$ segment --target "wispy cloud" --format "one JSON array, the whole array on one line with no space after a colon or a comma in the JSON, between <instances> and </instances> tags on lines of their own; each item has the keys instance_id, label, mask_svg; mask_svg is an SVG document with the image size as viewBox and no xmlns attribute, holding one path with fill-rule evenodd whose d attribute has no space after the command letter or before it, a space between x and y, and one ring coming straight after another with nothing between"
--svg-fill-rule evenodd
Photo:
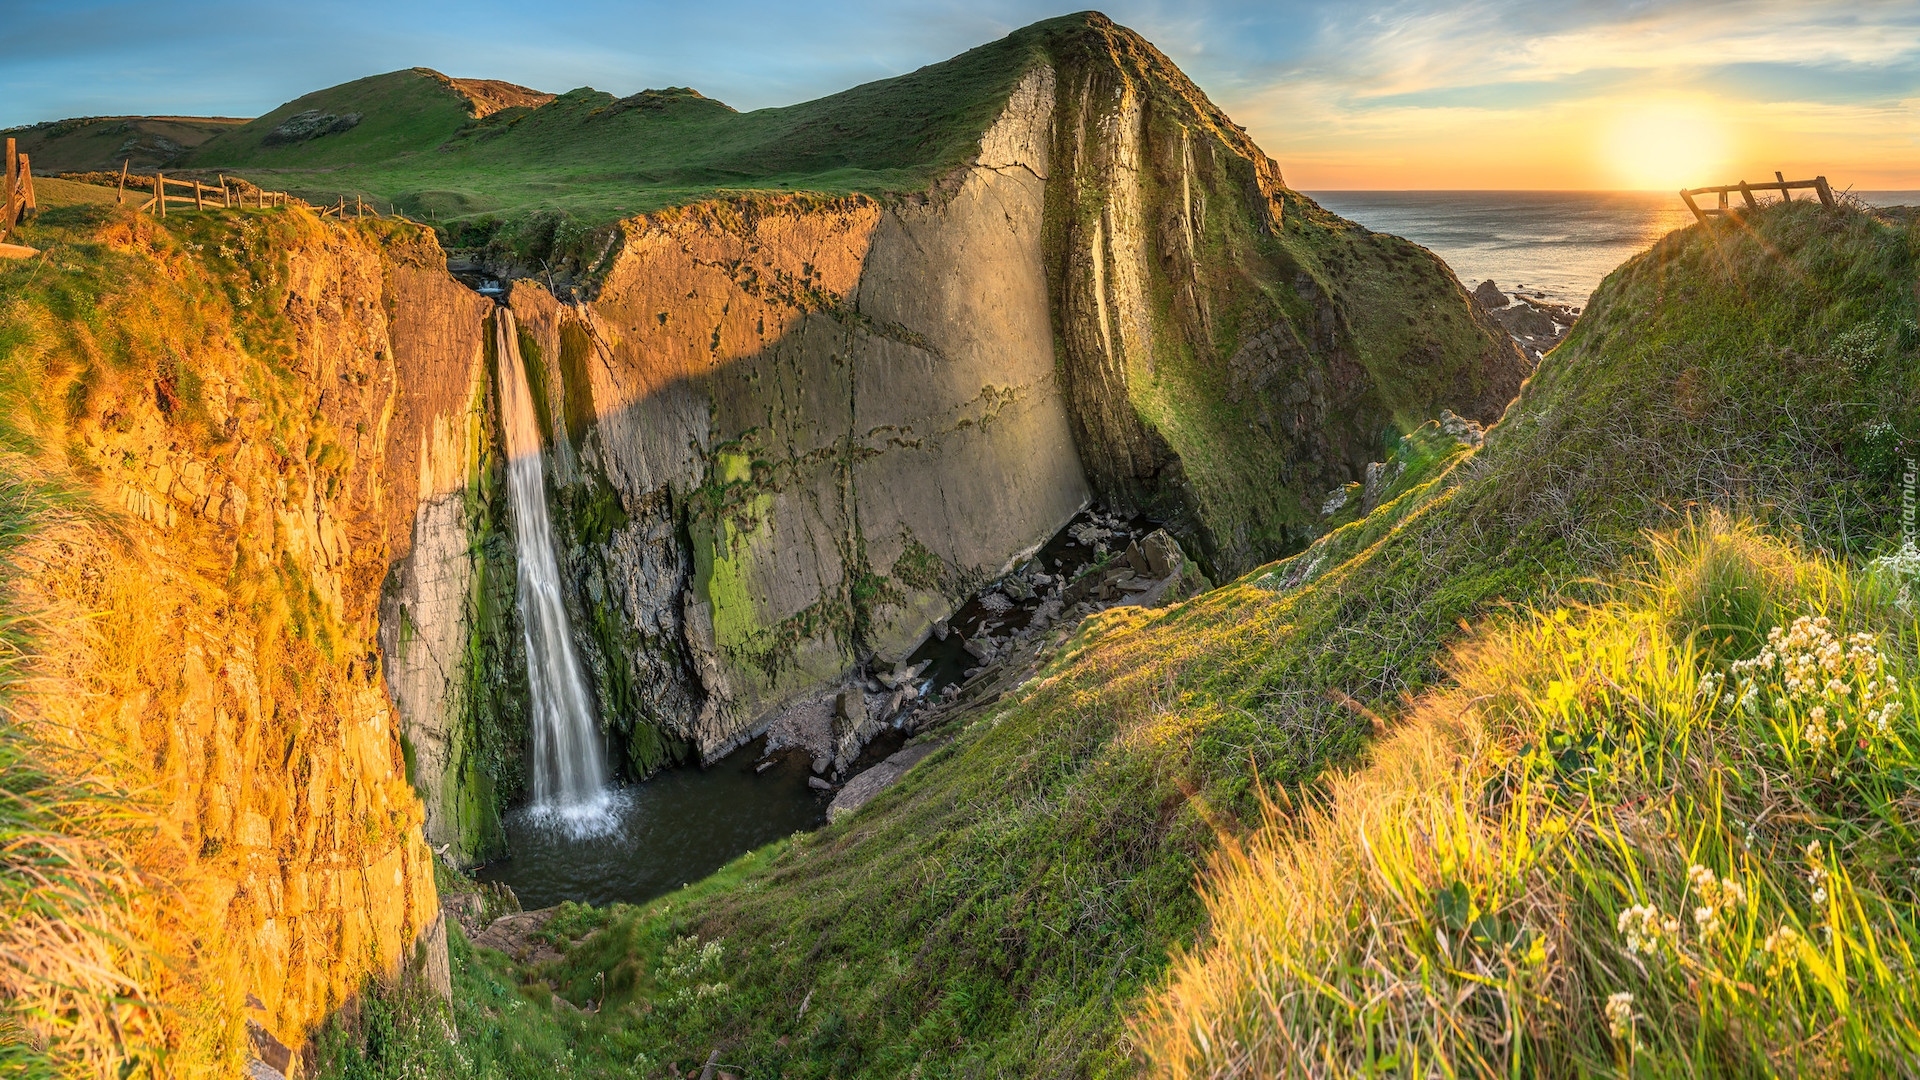
<instances>
[{"instance_id":1,"label":"wispy cloud","mask_svg":"<svg viewBox=\"0 0 1920 1080\"><path fill-rule=\"evenodd\" d=\"M1243 122L1301 186L1599 186L1609 182L1584 132L1624 103L1680 98L1721 118L1757 158L1855 159L1881 183L1920 184L1913 106L1920 97L1920 5L1911 0L1632 0L1361 0L1114 0L1107 12L1150 38ZM309 90L379 71L424 64L460 75L504 78L555 91L588 85L624 95L649 86L692 85L741 109L786 104L916 68L1062 11L1056 0L865 0L802 6L770 0L688 4L673 0L573 0L562 9L507 0L319 0L303 7L205 0L190 25L137 0L0 0L9 17L9 61L0 67L0 125L111 111L257 114Z\"/></svg>"}]
</instances>

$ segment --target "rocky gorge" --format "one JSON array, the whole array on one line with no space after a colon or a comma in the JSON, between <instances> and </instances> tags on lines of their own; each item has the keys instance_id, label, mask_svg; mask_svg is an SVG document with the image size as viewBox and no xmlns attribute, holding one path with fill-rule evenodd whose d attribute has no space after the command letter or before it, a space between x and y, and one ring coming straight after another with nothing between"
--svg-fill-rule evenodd
<instances>
[{"instance_id":1,"label":"rocky gorge","mask_svg":"<svg viewBox=\"0 0 1920 1080\"><path fill-rule=\"evenodd\" d=\"M158 974L99 1021L214 1070L268 1046L298 1047L368 979L409 971L444 987L446 945L434 879L503 852L502 812L524 796L528 699L497 401L496 303L510 312L542 431L564 597L608 745L624 779L713 761L759 735L806 749L823 784L837 784L881 730L913 735L1019 686L1090 613L1175 600L1299 550L1324 532L1323 492L1373 481L1368 463L1442 412L1466 428L1500 417L1529 364L1430 251L1342 221L1284 185L1278 166L1149 43L1095 15L1031 29L969 160L924 190L716 196L618 219L588 277L509 280L496 302L451 275L438 235L406 220L321 220L305 209L210 212L164 224L123 209L79 205L46 215L38 242L71 269L11 290L6 310L36 344L8 355L54 393L13 400L25 464L87 512L41 515L13 559L12 597L66 643L36 655L46 683L21 698L72 761L97 756L104 786L153 794L123 855L147 881L129 902ZM882 786L877 773L838 790L833 818L852 813ZM374 116L302 139L309 148L378 124Z\"/></svg>"},{"instance_id":2,"label":"rocky gorge","mask_svg":"<svg viewBox=\"0 0 1920 1080\"><path fill-rule=\"evenodd\" d=\"M1098 22L1051 44L1057 60L1029 67L979 141L977 157L930 192L905 199L768 197L693 205L622 221L591 294L561 298L527 280L508 292L552 432L554 494L578 591L571 599L608 731L632 777L675 762L714 760L855 670L891 671L977 586L1000 577L1092 501L1161 519L1207 572L1232 574L1300 544L1316 530L1312 493L1362 474L1386 430L1452 409L1489 422L1518 386L1525 362L1426 251L1346 226L1282 187L1275 166L1146 43ZM472 706L453 705L463 663L500 687L512 663L483 650L434 660L438 689L409 689L420 746L483 742ZM423 568L467 547L445 510L421 511L419 555L395 580L445 582L439 600L394 590L394 625L436 623L448 649L467 635L424 611L466 591L460 571ZM483 799L450 796L429 818L432 837L469 859L495 850L497 827ZM510 580L491 554L484 580ZM480 711L512 715L496 693Z\"/></svg>"}]
</instances>

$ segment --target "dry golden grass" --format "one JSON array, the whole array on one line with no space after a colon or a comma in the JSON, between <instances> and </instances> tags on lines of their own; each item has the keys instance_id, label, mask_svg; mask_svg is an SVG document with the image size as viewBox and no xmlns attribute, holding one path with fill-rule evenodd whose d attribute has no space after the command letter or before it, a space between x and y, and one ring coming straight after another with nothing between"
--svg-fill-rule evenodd
<instances>
[{"instance_id":1,"label":"dry golden grass","mask_svg":"<svg viewBox=\"0 0 1920 1080\"><path fill-rule=\"evenodd\" d=\"M1138 1043L1157 1074L1171 1077L1352 1075L1729 1075L1907 1070L1920 1063L1920 998L1913 987L1915 920L1908 842L1920 817L1905 785L1918 746L1911 688L1897 730L1809 766L1798 720L1785 723L1701 698L1699 677L1752 649L1758 634L1799 614L1824 615L1851 631L1876 633L1903 676L1913 672L1914 630L1873 582L1716 520L1654 541L1654 570L1590 610L1545 612L1485 633L1453 655L1450 687L1427 694L1359 769L1328 780L1321 800L1295 814L1278 809L1252 838L1226 842L1202 882L1210 929L1200 946L1176 958L1165 985L1133 1022ZM1653 955L1627 948L1622 911L1645 904L1679 920ZM1698 866L1740 888L1712 929L1684 917L1703 903ZM1605 1003L1625 993L1631 1018L1611 1024ZM1805 854L1814 840L1833 853L1829 862Z\"/></svg>"}]
</instances>

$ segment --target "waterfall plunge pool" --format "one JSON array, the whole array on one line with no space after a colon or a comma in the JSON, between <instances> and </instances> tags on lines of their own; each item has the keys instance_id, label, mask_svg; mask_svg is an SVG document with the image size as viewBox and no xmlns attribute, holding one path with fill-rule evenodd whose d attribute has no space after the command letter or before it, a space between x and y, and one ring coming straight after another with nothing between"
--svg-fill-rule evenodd
<instances>
[{"instance_id":1,"label":"waterfall plunge pool","mask_svg":"<svg viewBox=\"0 0 1920 1080\"><path fill-rule=\"evenodd\" d=\"M736 857L782 837L822 825L831 795L809 789L810 766L804 752L781 753L764 772L755 773L764 739L751 742L710 767L669 769L642 783L624 785L608 790L609 827L588 834L523 806L509 812L505 821L511 857L482 866L476 878L507 883L528 911L569 901L598 905L645 902L712 873Z\"/></svg>"}]
</instances>

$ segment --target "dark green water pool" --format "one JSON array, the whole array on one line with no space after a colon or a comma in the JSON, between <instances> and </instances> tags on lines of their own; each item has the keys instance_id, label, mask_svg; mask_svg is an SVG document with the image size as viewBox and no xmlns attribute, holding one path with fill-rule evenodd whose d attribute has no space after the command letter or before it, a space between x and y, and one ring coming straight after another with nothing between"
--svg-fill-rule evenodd
<instances>
[{"instance_id":1,"label":"dark green water pool","mask_svg":"<svg viewBox=\"0 0 1920 1080\"><path fill-rule=\"evenodd\" d=\"M511 857L481 867L477 878L509 884L525 909L543 908L568 900L596 905L643 902L704 877L741 854L796 831L814 829L822 823L830 796L808 788L809 762L803 753L784 754L763 772L755 772L763 741L756 740L709 768L675 768L641 784L624 785L610 793L605 821L596 829L538 818L523 808L509 813L505 822Z\"/></svg>"}]
</instances>

